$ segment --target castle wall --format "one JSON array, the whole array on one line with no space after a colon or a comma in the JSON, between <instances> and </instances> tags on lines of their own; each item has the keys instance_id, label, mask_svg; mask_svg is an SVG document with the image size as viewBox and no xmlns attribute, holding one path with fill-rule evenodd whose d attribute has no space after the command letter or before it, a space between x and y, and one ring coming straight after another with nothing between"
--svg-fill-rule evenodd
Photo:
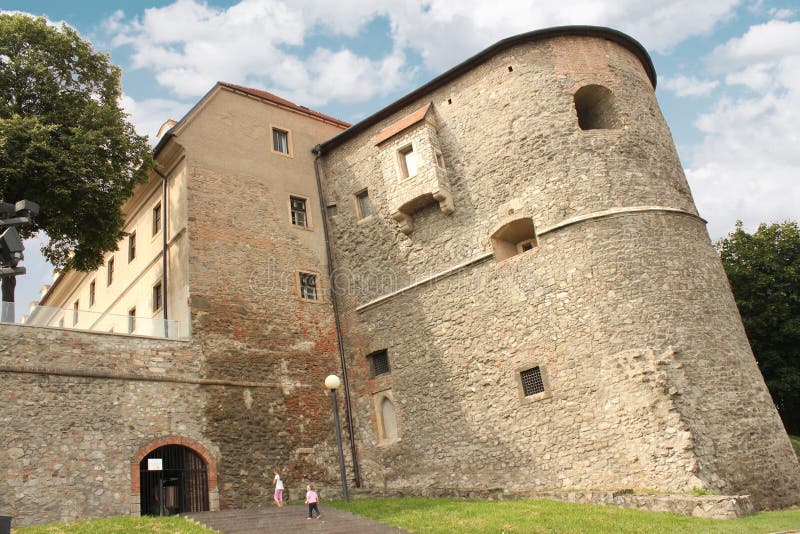
<instances>
[{"instance_id":1,"label":"castle wall","mask_svg":"<svg viewBox=\"0 0 800 534\"><path fill-rule=\"evenodd\" d=\"M219 450L203 431L202 410L208 399L209 387L189 382L200 377L200 363L189 343L130 336L103 334L2 324L0 328L2 399L0 461L4 471L0 481L0 509L4 515L14 516L14 526L139 513L139 494L132 489L132 462L137 451L157 439L172 435L184 436L202 444L218 459Z\"/></svg>"},{"instance_id":2,"label":"castle wall","mask_svg":"<svg viewBox=\"0 0 800 534\"><path fill-rule=\"evenodd\" d=\"M644 69L632 52L607 40L584 37L558 37L509 48L336 147L324 156L326 202L337 202L337 214L330 218L350 368L362 469L367 486L425 490L499 487L505 490L575 488L648 488L672 492L707 486L721 491L752 493L759 507L779 506L796 501L799 469L749 348L722 269L695 208L669 132ZM387 181L404 179L386 171L385 156L373 141L378 132L430 102L455 209L449 216L433 203L413 214L413 231L406 237L391 218L396 202ZM612 91L618 124L610 129L580 130L572 94L591 83ZM531 216L538 234L538 248L499 263L491 255L490 235L504 220ZM524 398L517 383L519 371L538 366L544 371L546 393ZM379 406L385 396L393 400L400 439L381 436ZM367 354L387 348L392 372L372 378ZM464 263L455 273L366 306L369 302ZM374 215L360 219L353 195L367 187ZM411 128L397 135L400 144L424 141Z\"/></svg>"}]
</instances>

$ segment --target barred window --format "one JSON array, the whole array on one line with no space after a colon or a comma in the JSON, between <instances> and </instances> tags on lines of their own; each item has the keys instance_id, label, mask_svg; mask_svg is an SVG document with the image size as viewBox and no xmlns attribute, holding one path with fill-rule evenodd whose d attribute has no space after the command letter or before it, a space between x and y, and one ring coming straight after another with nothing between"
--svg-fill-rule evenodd
<instances>
[{"instance_id":1,"label":"barred window","mask_svg":"<svg viewBox=\"0 0 800 534\"><path fill-rule=\"evenodd\" d=\"M302 298L310 300L317 300L316 275L305 273L299 273L300 289L300 293Z\"/></svg>"},{"instance_id":2,"label":"barred window","mask_svg":"<svg viewBox=\"0 0 800 534\"><path fill-rule=\"evenodd\" d=\"M291 196L290 201L291 223L294 225L304 227L308 227L308 224L306 199L299 197Z\"/></svg>"},{"instance_id":3,"label":"barred window","mask_svg":"<svg viewBox=\"0 0 800 534\"><path fill-rule=\"evenodd\" d=\"M370 362L371 373L373 378L379 375L390 373L390 369L387 350L381 350L370 354L368 358Z\"/></svg>"},{"instance_id":4,"label":"barred window","mask_svg":"<svg viewBox=\"0 0 800 534\"><path fill-rule=\"evenodd\" d=\"M526 370L520 372L520 376L523 390L525 397L544 392L545 389L540 367L536 365L536 367Z\"/></svg>"}]
</instances>

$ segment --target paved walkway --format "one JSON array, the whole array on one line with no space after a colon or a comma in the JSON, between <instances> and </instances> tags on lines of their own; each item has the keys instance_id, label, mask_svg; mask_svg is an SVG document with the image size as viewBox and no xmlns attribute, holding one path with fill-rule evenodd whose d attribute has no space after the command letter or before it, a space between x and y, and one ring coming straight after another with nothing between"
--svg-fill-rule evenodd
<instances>
[{"instance_id":1,"label":"paved walkway","mask_svg":"<svg viewBox=\"0 0 800 534\"><path fill-rule=\"evenodd\" d=\"M404 530L328 507L323 504L320 508L322 515L320 519L307 520L307 505L288 505L281 508L276 507L245 510L227 510L215 512L205 512L186 514L187 517L224 534L277 533L318 533L341 534L404 534Z\"/></svg>"}]
</instances>

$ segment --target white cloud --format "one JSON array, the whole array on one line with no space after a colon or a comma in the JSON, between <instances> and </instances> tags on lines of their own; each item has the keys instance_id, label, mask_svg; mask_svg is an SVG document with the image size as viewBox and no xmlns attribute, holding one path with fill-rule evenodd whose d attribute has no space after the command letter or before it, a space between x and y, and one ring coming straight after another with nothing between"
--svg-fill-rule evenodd
<instances>
[{"instance_id":1,"label":"white cloud","mask_svg":"<svg viewBox=\"0 0 800 534\"><path fill-rule=\"evenodd\" d=\"M179 120L190 109L191 104L168 99L152 99L136 100L127 95L123 95L120 99L121 106L129 116L130 121L140 135L148 135L152 144L156 144L155 136L163 123L170 119Z\"/></svg>"},{"instance_id":2,"label":"white cloud","mask_svg":"<svg viewBox=\"0 0 800 534\"><path fill-rule=\"evenodd\" d=\"M701 214L709 220L709 229L713 237L719 237L731 230L736 219L742 219L749 228L755 228L759 222L772 222L789 218L800 220L800 150L800 138L797 127L800 122L800 37L800 24L774 21L751 27L742 37L732 39L714 50L710 58L716 69L724 73L729 94L696 120L695 125L704 135L703 141L693 150L687 172Z\"/></svg>"},{"instance_id":3,"label":"white cloud","mask_svg":"<svg viewBox=\"0 0 800 534\"><path fill-rule=\"evenodd\" d=\"M282 96L316 106L331 101L361 101L399 89L412 89L406 58L408 49L420 55L427 67L438 73L497 41L516 34L554 25L587 24L610 26L627 32L651 49L663 51L689 37L709 32L718 22L730 16L739 0L679 1L654 7L646 0L577 0L568 4L560 0L511 0L497 4L476 0L456 2L441 0L372 0L244 0L224 10L193 0L180 0L163 7L146 9L140 17L128 20L118 11L104 23L107 30L117 34L113 44L132 46L133 67L151 70L158 82L180 97L198 98L219 80L280 89ZM318 35L334 39L355 36L377 17L387 17L392 31L386 38L392 50L376 60L346 48L320 46L307 57L299 51Z\"/></svg>"},{"instance_id":4,"label":"white cloud","mask_svg":"<svg viewBox=\"0 0 800 534\"><path fill-rule=\"evenodd\" d=\"M701 80L695 77L679 75L673 78L663 79L660 81L660 85L665 88L672 91L679 97L688 97L707 96L719 85L719 81L715 80Z\"/></svg>"}]
</instances>

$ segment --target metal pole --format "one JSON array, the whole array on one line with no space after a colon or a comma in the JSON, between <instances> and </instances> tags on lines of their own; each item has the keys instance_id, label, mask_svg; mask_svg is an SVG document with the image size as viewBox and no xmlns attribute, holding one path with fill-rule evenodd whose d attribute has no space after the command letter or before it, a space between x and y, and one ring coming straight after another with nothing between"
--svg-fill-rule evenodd
<instances>
[{"instance_id":1,"label":"metal pole","mask_svg":"<svg viewBox=\"0 0 800 534\"><path fill-rule=\"evenodd\" d=\"M338 403L335 389L332 389L331 392L333 407L335 426L338 450L341 480L344 498L346 503L349 502L348 488L347 487L345 466L342 443L340 424L338 410Z\"/></svg>"}]
</instances>

